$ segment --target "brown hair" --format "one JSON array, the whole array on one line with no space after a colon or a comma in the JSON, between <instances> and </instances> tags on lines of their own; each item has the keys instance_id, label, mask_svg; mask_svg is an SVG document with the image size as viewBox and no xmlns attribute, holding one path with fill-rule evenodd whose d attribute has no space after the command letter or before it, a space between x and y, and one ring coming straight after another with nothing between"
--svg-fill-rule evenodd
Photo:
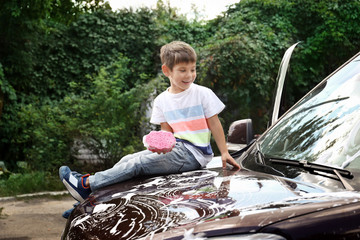
<instances>
[{"instance_id":1,"label":"brown hair","mask_svg":"<svg viewBox=\"0 0 360 240\"><path fill-rule=\"evenodd\" d=\"M188 44L184 42L180 41L174 41L162 46L162 47L160 51L160 56L162 64L164 64L171 70L173 69L174 65L184 62L188 63L191 62L196 62L197 56L195 50Z\"/></svg>"}]
</instances>

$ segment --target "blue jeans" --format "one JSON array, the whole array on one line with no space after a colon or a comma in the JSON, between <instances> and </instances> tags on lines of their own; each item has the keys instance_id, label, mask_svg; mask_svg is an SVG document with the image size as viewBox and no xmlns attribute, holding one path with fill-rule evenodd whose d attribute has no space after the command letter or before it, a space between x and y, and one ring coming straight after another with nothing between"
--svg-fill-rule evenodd
<instances>
[{"instance_id":1,"label":"blue jeans","mask_svg":"<svg viewBox=\"0 0 360 240\"><path fill-rule=\"evenodd\" d=\"M92 191L113 184L128 180L136 176L155 175L163 175L183 172L200 169L201 167L200 163L195 158L191 152L186 148L182 142L177 142L175 146L171 152L164 154L159 154L146 150L125 156L116 164L111 168L104 171L98 172L89 177L90 186Z\"/></svg>"}]
</instances>

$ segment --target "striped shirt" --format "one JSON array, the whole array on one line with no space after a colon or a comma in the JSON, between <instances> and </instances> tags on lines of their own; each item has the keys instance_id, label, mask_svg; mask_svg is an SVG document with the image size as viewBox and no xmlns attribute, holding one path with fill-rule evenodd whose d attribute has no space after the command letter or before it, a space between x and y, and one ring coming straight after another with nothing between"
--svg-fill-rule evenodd
<instances>
[{"instance_id":1,"label":"striped shirt","mask_svg":"<svg viewBox=\"0 0 360 240\"><path fill-rule=\"evenodd\" d=\"M168 91L164 91L154 100L154 104L150 123L159 124L163 122L167 122L172 127L174 134L178 141L182 141L186 143L186 147L191 151L202 166L206 165L208 161L212 158L213 154L210 143L211 133L207 123L206 119L218 114L223 110L225 106L213 92L211 89L193 83L189 89L177 94L173 94Z\"/></svg>"}]
</instances>

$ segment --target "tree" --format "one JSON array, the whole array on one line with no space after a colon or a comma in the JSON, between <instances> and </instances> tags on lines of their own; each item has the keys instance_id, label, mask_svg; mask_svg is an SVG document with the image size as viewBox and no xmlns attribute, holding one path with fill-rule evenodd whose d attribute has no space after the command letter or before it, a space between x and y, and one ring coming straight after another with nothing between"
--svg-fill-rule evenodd
<instances>
[{"instance_id":1,"label":"tree","mask_svg":"<svg viewBox=\"0 0 360 240\"><path fill-rule=\"evenodd\" d=\"M318 82L358 50L360 42L359 1L261 0L243 0L229 8L222 16L207 22L187 19L159 0L156 9L121 10L113 13L103 1L48 1L29 0L21 1L9 0L0 2L0 42L2 47L0 53L0 158L15 166L16 161L25 159L34 164L42 164L49 169L65 161L71 162L71 147L75 137L84 140L107 157L110 162L131 150L125 143L131 144L135 148L141 145L136 139L141 137L141 129L135 126L144 116L144 109L136 97L147 103L145 97L155 85L163 87L164 81L157 78L160 71L159 49L162 45L172 40L183 40L192 45L198 53L198 74L197 81L213 89L228 106L222 115L225 128L234 120L242 118L253 118L257 134L265 129L280 61L285 50L295 42L301 41L292 58L289 72L287 76L284 98L285 110ZM116 136L120 128L125 129L123 136ZM52 161L47 165L46 158L51 154ZM133 118L128 116L132 110L136 113ZM120 142L121 149L116 147L115 142Z\"/></svg>"},{"instance_id":2,"label":"tree","mask_svg":"<svg viewBox=\"0 0 360 240\"><path fill-rule=\"evenodd\" d=\"M326 76L354 54L359 49L360 27L357 23L360 19L360 1L306 1L294 0L288 1L264 0L243 0L228 9L224 15L208 23L215 29L215 33L200 51L203 52L200 74L201 81L214 89L224 100L229 107L224 120L227 124L236 119L251 117L255 122L256 131L261 133L266 127L267 111L271 106L272 95L278 68L282 55L288 47L297 42L302 42L295 52L291 61L290 72L287 76L284 98L285 110L295 103L302 96Z\"/></svg>"},{"instance_id":3,"label":"tree","mask_svg":"<svg viewBox=\"0 0 360 240\"><path fill-rule=\"evenodd\" d=\"M42 79L35 75L35 78L31 78L36 71L36 67L39 61L37 53L51 31L50 22L61 25L69 23L79 15L87 11L93 11L98 8L102 8L102 1L80 0L73 1L69 0L61 1L57 1L43 0L45 1L31 0L18 1L14 0L6 0L0 2L0 60L1 68L0 85L1 107L0 132L1 140L0 145L1 159L9 159L13 162L19 159L23 159L23 146L16 145L16 140L22 129L18 113L23 104L39 102L39 98L35 97L46 85ZM109 6L105 4L104 7Z\"/></svg>"},{"instance_id":4,"label":"tree","mask_svg":"<svg viewBox=\"0 0 360 240\"><path fill-rule=\"evenodd\" d=\"M98 8L102 8L103 0L98 0L94 1L88 0L78 0L74 1L68 0L60 1L42 0L44 1L32 0L17 1L15 0L7 0L0 3L0 43L2 47L0 50L0 61L3 65L5 77L11 79L11 83L15 90L27 94L33 91L33 85L36 85L36 82L30 81L27 76L31 75L37 62L39 61L36 54L41 44L48 39L45 38L51 30L52 26L48 26L48 22L68 24L84 12L89 11L93 11Z\"/></svg>"}]
</instances>

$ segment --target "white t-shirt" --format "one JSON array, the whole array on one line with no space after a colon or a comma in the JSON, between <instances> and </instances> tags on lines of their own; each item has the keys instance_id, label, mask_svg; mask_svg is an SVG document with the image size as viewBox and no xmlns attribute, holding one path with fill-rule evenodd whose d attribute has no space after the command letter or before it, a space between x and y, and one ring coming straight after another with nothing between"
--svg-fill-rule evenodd
<instances>
[{"instance_id":1,"label":"white t-shirt","mask_svg":"<svg viewBox=\"0 0 360 240\"><path fill-rule=\"evenodd\" d=\"M186 147L188 148L203 167L210 161L213 156L213 154L210 143L211 133L207 123L206 119L218 114L223 110L225 106L221 101L214 93L211 89L193 83L188 89L177 94L173 94L166 90L155 98L150 122L154 124L159 124L163 122L167 122L172 127L174 134L178 141L184 142Z\"/></svg>"}]
</instances>

